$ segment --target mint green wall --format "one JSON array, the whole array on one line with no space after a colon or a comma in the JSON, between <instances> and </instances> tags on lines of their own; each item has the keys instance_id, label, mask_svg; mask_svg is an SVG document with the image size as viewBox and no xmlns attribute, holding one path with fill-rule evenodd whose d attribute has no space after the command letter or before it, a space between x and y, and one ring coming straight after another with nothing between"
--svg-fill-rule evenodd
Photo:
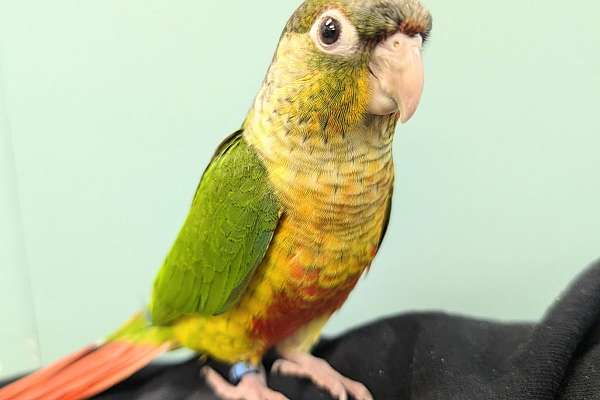
<instances>
[{"instance_id":1,"label":"mint green wall","mask_svg":"<svg viewBox=\"0 0 600 400\"><path fill-rule=\"evenodd\" d=\"M36 366L36 330L43 363L100 337L145 303L154 273L182 221L201 172L218 142L239 126L262 79L285 19L298 4L296 0L262 2L230 1L107 0L103 2L0 0L1 122L0 183L0 302L3 311L0 326L0 375ZM413 121L399 129L394 151L397 165L396 200L389 234L379 258L348 304L327 327L330 333L390 313L431 309L506 320L535 320L584 266L600 256L600 117L600 28L597 22L600 6L593 1L549 1L455 2L427 0L435 18L434 34L426 51L427 83L423 104Z\"/></svg>"},{"instance_id":2,"label":"mint green wall","mask_svg":"<svg viewBox=\"0 0 600 400\"><path fill-rule=\"evenodd\" d=\"M1 90L4 83L0 80L0 224L0 302L1 306L0 335L0 376L11 373L15 371L34 368L39 365L40 356L34 311L32 305L31 289L23 239L23 231L15 171L14 158L12 146L10 125L4 105L4 101Z\"/></svg>"}]
</instances>

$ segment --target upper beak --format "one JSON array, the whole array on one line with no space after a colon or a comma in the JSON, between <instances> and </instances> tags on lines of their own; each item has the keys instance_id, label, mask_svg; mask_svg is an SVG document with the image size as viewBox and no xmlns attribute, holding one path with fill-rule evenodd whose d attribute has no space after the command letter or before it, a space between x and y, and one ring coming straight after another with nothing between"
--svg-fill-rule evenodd
<instances>
[{"instance_id":1,"label":"upper beak","mask_svg":"<svg viewBox=\"0 0 600 400\"><path fill-rule=\"evenodd\" d=\"M377 45L372 56L369 67L372 74L371 79L371 96L369 104L369 112L378 115L385 115L399 111L401 123L408 121L414 114L419 104L424 84L424 67L421 53L423 41L420 35L411 36L398 32Z\"/></svg>"}]
</instances>

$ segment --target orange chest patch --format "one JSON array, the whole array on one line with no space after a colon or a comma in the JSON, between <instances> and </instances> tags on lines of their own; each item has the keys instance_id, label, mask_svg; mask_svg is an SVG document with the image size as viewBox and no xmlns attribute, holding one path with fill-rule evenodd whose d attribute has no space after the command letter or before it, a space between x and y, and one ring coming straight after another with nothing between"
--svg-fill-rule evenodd
<instances>
[{"instance_id":1,"label":"orange chest patch","mask_svg":"<svg viewBox=\"0 0 600 400\"><path fill-rule=\"evenodd\" d=\"M299 288L299 292L283 290L275 294L264 315L256 318L252 321L251 333L254 337L258 338L271 346L290 336L309 322L321 316L332 313L341 307L356 284L358 277L349 279L336 289L311 286Z\"/></svg>"},{"instance_id":2,"label":"orange chest patch","mask_svg":"<svg viewBox=\"0 0 600 400\"><path fill-rule=\"evenodd\" d=\"M383 216L377 216L357 226L355 231L342 230L338 231L304 223L304 219L284 218L281 222L261 269L260 279L271 289L261 292L269 295L260 297L263 302L262 311L254 315L251 323L250 336L260 340L269 346L274 345L293 334L308 323L317 318L331 314L341 307L348 297L366 268L370 265L375 255L381 233Z\"/></svg>"}]
</instances>

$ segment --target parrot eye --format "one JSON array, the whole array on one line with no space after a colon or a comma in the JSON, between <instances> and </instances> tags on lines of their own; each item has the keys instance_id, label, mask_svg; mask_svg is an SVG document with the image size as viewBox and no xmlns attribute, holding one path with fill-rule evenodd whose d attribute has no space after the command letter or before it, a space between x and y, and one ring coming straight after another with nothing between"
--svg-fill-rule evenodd
<instances>
[{"instance_id":1,"label":"parrot eye","mask_svg":"<svg viewBox=\"0 0 600 400\"><path fill-rule=\"evenodd\" d=\"M320 36L321 42L325 45L332 45L338 41L340 37L341 33L341 27L340 23L336 19L331 17L326 17L321 25L320 32Z\"/></svg>"},{"instance_id":2,"label":"parrot eye","mask_svg":"<svg viewBox=\"0 0 600 400\"><path fill-rule=\"evenodd\" d=\"M328 54L346 56L354 54L358 47L359 37L356 29L349 19L340 11L336 9L328 9L320 16L316 20L310 32L310 36L321 51Z\"/></svg>"}]
</instances>

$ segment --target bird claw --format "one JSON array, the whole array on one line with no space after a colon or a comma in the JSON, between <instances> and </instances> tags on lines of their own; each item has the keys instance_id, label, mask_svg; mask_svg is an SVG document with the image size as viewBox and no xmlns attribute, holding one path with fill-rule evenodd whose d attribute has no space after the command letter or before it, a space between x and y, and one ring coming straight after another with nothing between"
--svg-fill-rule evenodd
<instances>
[{"instance_id":1,"label":"bird claw","mask_svg":"<svg viewBox=\"0 0 600 400\"><path fill-rule=\"evenodd\" d=\"M280 393L272 390L267 387L265 377L261 374L256 373L244 375L241 380L237 385L233 385L228 382L218 373L210 367L204 367L202 371L207 383L217 396L224 400L289 400L287 397Z\"/></svg>"},{"instance_id":2,"label":"bird claw","mask_svg":"<svg viewBox=\"0 0 600 400\"><path fill-rule=\"evenodd\" d=\"M363 384L345 377L330 366L326 361L304 353L289 353L285 355L282 354L285 358L277 360L273 365L271 371L278 374L307 378L309 379L316 385L330 393L333 397L339 400L347 400L349 394L356 400L373 400L373 396Z\"/></svg>"}]
</instances>

